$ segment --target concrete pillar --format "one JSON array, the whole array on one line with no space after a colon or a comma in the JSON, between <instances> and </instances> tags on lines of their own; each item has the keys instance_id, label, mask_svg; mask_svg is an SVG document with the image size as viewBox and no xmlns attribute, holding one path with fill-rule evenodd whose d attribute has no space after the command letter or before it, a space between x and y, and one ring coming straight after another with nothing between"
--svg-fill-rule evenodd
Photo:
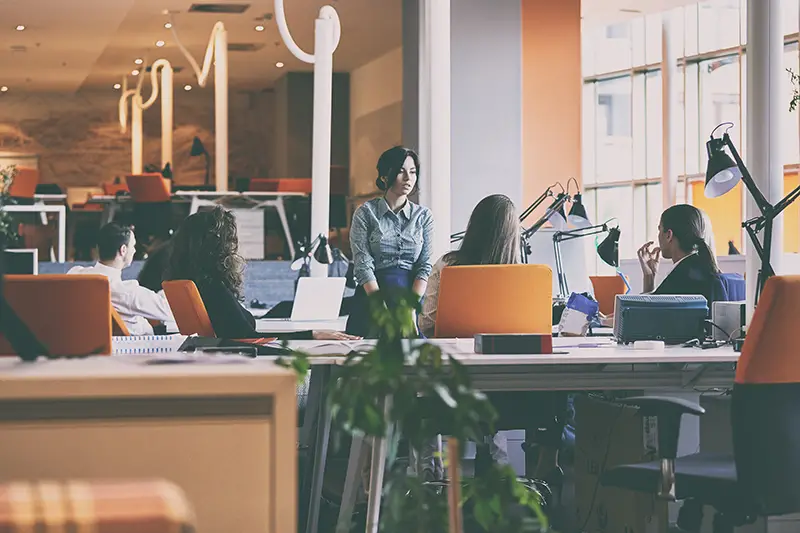
<instances>
[{"instance_id":1,"label":"concrete pillar","mask_svg":"<svg viewBox=\"0 0 800 533\"><path fill-rule=\"evenodd\" d=\"M662 150L662 200L664 209L676 204L676 197L681 156L677 149L677 136L681 134L676 115L679 111L678 92L679 75L677 65L680 52L675 35L675 10L664 12L662 16Z\"/></svg>"},{"instance_id":2,"label":"concrete pillar","mask_svg":"<svg viewBox=\"0 0 800 533\"><path fill-rule=\"evenodd\" d=\"M781 151L780 122L787 102L782 99L783 67L783 34L781 24L781 0L748 0L747 9L747 101L746 105L747 119L747 151L745 162L756 184L770 203L777 203L783 196L783 163ZM745 247L746 260L748 317L752 316L755 292L760 261L749 238ZM780 261L783 249L783 227L782 216L775 220L773 231L771 261L776 273L780 273ZM757 205L748 194L745 220L760 215Z\"/></svg>"},{"instance_id":3,"label":"concrete pillar","mask_svg":"<svg viewBox=\"0 0 800 533\"><path fill-rule=\"evenodd\" d=\"M419 88L418 99L419 151L422 167L421 176L428 176L421 182L420 203L430 208L435 221L432 254L433 261L450 250L451 214L451 111L450 0L419 0Z\"/></svg>"}]
</instances>

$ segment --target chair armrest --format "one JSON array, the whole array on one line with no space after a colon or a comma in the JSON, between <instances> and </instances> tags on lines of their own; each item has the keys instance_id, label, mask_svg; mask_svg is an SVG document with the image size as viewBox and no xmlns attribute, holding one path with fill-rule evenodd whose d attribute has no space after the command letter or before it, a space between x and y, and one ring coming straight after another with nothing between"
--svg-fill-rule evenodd
<instances>
[{"instance_id":1,"label":"chair armrest","mask_svg":"<svg viewBox=\"0 0 800 533\"><path fill-rule=\"evenodd\" d=\"M675 459L677 455L677 450L680 428L681 415L688 414L699 416L705 413L705 409L696 403L678 398L653 396L624 398L620 403L637 407L641 416L656 416L658 423L658 433L659 456L663 459Z\"/></svg>"}]
</instances>

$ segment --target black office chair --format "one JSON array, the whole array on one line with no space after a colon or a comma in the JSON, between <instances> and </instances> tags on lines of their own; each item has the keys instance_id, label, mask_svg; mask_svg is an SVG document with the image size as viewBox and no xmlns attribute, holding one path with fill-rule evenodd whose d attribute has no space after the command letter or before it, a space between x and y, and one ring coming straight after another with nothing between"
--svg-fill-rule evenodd
<instances>
[{"instance_id":1,"label":"black office chair","mask_svg":"<svg viewBox=\"0 0 800 533\"><path fill-rule=\"evenodd\" d=\"M657 416L660 460L646 463L623 465L608 469L601 477L601 484L641 492L654 493L668 500L685 500L677 525L687 531L699 531L703 504L715 508L713 533L732 533L735 527L753 522L758 518L800 512L800 366L797 362L797 346L793 341L800 309L800 276L769 278L750 326L737 367L735 383L732 391L731 418L734 452L730 454L699 453L676 458L680 421L683 414L701 415L705 411L698 404L674 398L652 397L627 398L623 403L637 406L642 416Z\"/></svg>"}]
</instances>

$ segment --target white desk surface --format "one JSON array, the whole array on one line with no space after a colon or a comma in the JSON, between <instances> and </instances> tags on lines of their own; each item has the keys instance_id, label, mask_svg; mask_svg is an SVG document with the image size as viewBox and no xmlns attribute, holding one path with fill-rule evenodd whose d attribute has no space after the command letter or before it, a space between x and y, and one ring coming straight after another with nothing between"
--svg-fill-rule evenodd
<instances>
[{"instance_id":1,"label":"white desk surface","mask_svg":"<svg viewBox=\"0 0 800 533\"><path fill-rule=\"evenodd\" d=\"M554 352L562 353L509 355L495 354L475 354L474 349L474 341L470 339L431 339L416 342L428 342L441 346L443 351L451 355L464 365L488 365L492 366L513 365L579 365L634 364L652 364L675 363L681 364L734 363L738 361L739 355L730 346L704 350L697 348L667 347L663 351L635 350L629 347L618 345L608 338L583 337L553 338ZM312 365L341 363L345 355L354 349L366 349L376 341L321 341L297 340L289 342L289 347L296 350L310 352Z\"/></svg>"},{"instance_id":2,"label":"white desk surface","mask_svg":"<svg viewBox=\"0 0 800 533\"><path fill-rule=\"evenodd\" d=\"M171 354L161 354L144 356L95 356L82 359L41 359L34 363L25 363L14 357L0 357L0 400L35 398L77 398L158 396L163 397L188 396L235 396L258 395L275 390L276 380L286 386L295 387L296 377L293 371L276 366L272 360L225 356L201 358L208 364L200 362L177 364L147 364L147 361L168 358ZM187 358L187 354L172 354L172 357Z\"/></svg>"},{"instance_id":3,"label":"white desk surface","mask_svg":"<svg viewBox=\"0 0 800 533\"><path fill-rule=\"evenodd\" d=\"M280 333L311 330L321 330L344 331L346 327L347 317L341 317L331 320L295 321L288 319L256 319L256 330L259 332L271 332ZM322 342L320 341L308 341L311 342Z\"/></svg>"}]
</instances>

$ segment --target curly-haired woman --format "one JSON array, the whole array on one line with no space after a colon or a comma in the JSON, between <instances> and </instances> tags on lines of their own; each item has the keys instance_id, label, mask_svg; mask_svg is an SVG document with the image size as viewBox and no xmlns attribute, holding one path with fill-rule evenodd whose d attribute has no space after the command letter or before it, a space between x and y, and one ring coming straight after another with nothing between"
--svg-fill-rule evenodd
<instances>
[{"instance_id":1,"label":"curly-haired woman","mask_svg":"<svg viewBox=\"0 0 800 533\"><path fill-rule=\"evenodd\" d=\"M165 274L164 280L190 280L195 283L205 306L216 335L223 338L238 339L257 338L267 336L326 339L353 339L357 338L337 332L299 332L295 334L268 334L256 331L254 317L241 305L245 260L239 255L237 226L233 214L218 207L211 210L198 212L185 219L171 240L170 255Z\"/></svg>"}]
</instances>

